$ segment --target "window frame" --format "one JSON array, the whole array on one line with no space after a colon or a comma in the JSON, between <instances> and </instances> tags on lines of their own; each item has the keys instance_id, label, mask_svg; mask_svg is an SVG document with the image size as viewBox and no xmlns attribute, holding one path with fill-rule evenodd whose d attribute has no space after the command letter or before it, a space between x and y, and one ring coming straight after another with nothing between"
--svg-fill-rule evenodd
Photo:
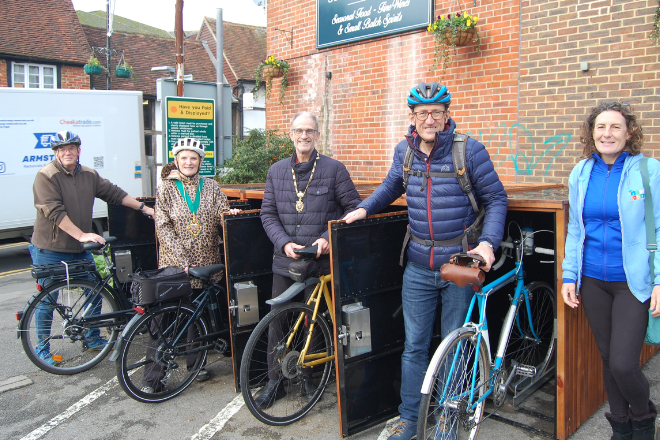
<instances>
[{"instance_id":1,"label":"window frame","mask_svg":"<svg viewBox=\"0 0 660 440\"><path fill-rule=\"evenodd\" d=\"M24 84L23 88L30 89L48 89L46 90L58 89L58 65L27 62L13 61L11 63L11 87L16 88L17 81L15 81L16 69L17 65L24 67L23 80L22 84ZM30 87L30 67L39 67L39 87ZM53 69L53 88L45 87L44 80L44 69L46 68Z\"/></svg>"}]
</instances>

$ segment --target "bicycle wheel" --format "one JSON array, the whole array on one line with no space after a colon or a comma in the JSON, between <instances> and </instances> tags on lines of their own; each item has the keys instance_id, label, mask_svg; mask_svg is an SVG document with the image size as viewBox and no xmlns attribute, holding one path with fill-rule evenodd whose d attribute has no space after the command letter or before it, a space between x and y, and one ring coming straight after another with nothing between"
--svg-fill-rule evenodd
<instances>
[{"instance_id":1,"label":"bicycle wheel","mask_svg":"<svg viewBox=\"0 0 660 440\"><path fill-rule=\"evenodd\" d=\"M24 351L35 365L45 371L56 374L69 375L88 370L99 363L112 349L119 330L119 318L102 319L103 315L117 311L117 304L113 295L107 287L96 289L96 284L86 280L70 280L69 284L61 282L52 285L33 296L25 310L20 325L20 335Z\"/></svg>"},{"instance_id":2,"label":"bicycle wheel","mask_svg":"<svg viewBox=\"0 0 660 440\"><path fill-rule=\"evenodd\" d=\"M487 391L490 367L485 341L482 340L477 352L477 337L474 329L460 328L449 334L438 350L442 350L436 361L429 366L424 383L431 382L428 394L422 394L418 418L417 433L417 440L433 439L438 440L474 440L477 436L483 415L485 400L474 404ZM474 373L474 388L471 387ZM470 400L471 389L474 393ZM436 359L437 352L432 361Z\"/></svg>"},{"instance_id":3,"label":"bicycle wheel","mask_svg":"<svg viewBox=\"0 0 660 440\"><path fill-rule=\"evenodd\" d=\"M186 324L192 317L196 307L185 304L177 304L156 308L146 313L129 328L123 336L116 363L117 377L120 385L127 395L136 400L148 403L161 402L172 398L184 391L193 381L205 363L207 352L199 347L207 343L199 341L208 334L208 325L201 316L191 324L186 334L181 335L180 340L176 340Z\"/></svg>"},{"instance_id":4,"label":"bicycle wheel","mask_svg":"<svg viewBox=\"0 0 660 440\"><path fill-rule=\"evenodd\" d=\"M302 367L298 360L307 340L309 324L314 310L305 304L292 303L273 310L262 319L251 334L242 357L240 376L241 391L248 409L257 419L266 424L278 426L290 424L301 418L311 410L321 397L331 374L332 361L321 363L313 367ZM307 354L307 360L311 357L321 358L333 355L334 350L329 327L321 316L317 315ZM269 378L278 381L279 394L285 393L267 408L257 406L255 399L259 397L259 391L269 382ZM302 319L301 324L295 329L298 319ZM269 348L269 335L272 343Z\"/></svg>"},{"instance_id":5,"label":"bicycle wheel","mask_svg":"<svg viewBox=\"0 0 660 440\"><path fill-rule=\"evenodd\" d=\"M527 287L529 294L529 308L526 301L521 301L513 325L505 358L509 366L512 360L524 365L536 367L536 376L541 376L552 365L556 336L556 319L555 296L553 289L547 284L542 282L532 282Z\"/></svg>"}]
</instances>

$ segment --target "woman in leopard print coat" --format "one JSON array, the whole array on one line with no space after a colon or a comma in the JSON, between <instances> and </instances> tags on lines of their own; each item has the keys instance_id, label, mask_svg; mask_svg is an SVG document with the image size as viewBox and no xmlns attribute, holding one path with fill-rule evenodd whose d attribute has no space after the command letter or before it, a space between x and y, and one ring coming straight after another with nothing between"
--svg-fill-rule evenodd
<instances>
[{"instance_id":1,"label":"woman in leopard print coat","mask_svg":"<svg viewBox=\"0 0 660 440\"><path fill-rule=\"evenodd\" d=\"M161 173L162 183L157 189L156 212L156 228L159 244L159 267L176 266L187 270L189 266L205 266L222 263L220 251L221 240L222 214L230 212L229 204L218 183L212 179L204 179L199 207L195 216L201 225L201 232L196 237L188 231L187 226L194 217L175 183L176 179L181 182L191 201L195 200L200 178L199 169L202 160L195 157L198 151L191 148L178 151L174 161L164 167ZM202 288L202 282L193 277L189 277L193 288ZM218 271L211 280L217 282L222 279L223 273Z\"/></svg>"}]
</instances>

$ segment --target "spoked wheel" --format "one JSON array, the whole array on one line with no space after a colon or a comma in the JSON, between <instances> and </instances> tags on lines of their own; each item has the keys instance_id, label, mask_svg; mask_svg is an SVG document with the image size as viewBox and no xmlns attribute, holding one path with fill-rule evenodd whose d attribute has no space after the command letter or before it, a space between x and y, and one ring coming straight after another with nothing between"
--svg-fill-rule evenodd
<instances>
[{"instance_id":1,"label":"spoked wheel","mask_svg":"<svg viewBox=\"0 0 660 440\"><path fill-rule=\"evenodd\" d=\"M298 303L292 303L273 310L262 319L251 334L242 358L240 373L241 390L247 407L254 416L264 423L272 425L287 425L301 418L312 409L321 397L331 374L332 361L325 362L309 367L303 367L298 359L306 343L314 309L306 305ZM310 362L314 359L320 359L333 355L334 351L329 327L324 319L318 314L313 330L305 362ZM269 378L277 381L277 391L271 401L259 407L255 401L260 396L262 388L269 382Z\"/></svg>"},{"instance_id":2,"label":"spoked wheel","mask_svg":"<svg viewBox=\"0 0 660 440\"><path fill-rule=\"evenodd\" d=\"M185 324L192 318L195 308L189 305L174 305L158 308L146 313L131 324L123 338L116 363L117 375L120 385L129 396L138 401L151 403L164 401L174 397L187 388L193 381L204 364L207 354L206 350L199 350L200 344L199 340L208 334L208 326L202 317L193 322L187 331L177 340Z\"/></svg>"},{"instance_id":3,"label":"spoked wheel","mask_svg":"<svg viewBox=\"0 0 660 440\"><path fill-rule=\"evenodd\" d=\"M556 320L555 297L554 291L548 284L540 282L534 282L526 286L529 293L529 306L522 298L513 325L506 354L507 365L511 365L512 360L527 366L532 366L536 368L536 376L542 376L553 364L554 360L553 356L556 342Z\"/></svg>"},{"instance_id":4,"label":"spoked wheel","mask_svg":"<svg viewBox=\"0 0 660 440\"><path fill-rule=\"evenodd\" d=\"M477 339L474 330L462 328L449 334L450 342L441 346L442 352L435 363L429 366L425 379L432 381L428 394L422 394L418 418L417 433L417 440L474 440L477 436L483 415L485 401L476 403L487 390L490 367L490 363L484 341L481 342L479 351L477 348ZM472 386L474 376L474 389Z\"/></svg>"},{"instance_id":5,"label":"spoked wheel","mask_svg":"<svg viewBox=\"0 0 660 440\"><path fill-rule=\"evenodd\" d=\"M85 371L95 366L111 351L118 333L119 322L118 318L103 319L102 315L118 311L116 301L110 292L105 288L95 290L96 284L86 280L70 280L69 284L61 282L52 285L35 295L30 301L24 312L20 327L20 335L24 351L37 367L54 374L69 375Z\"/></svg>"}]
</instances>

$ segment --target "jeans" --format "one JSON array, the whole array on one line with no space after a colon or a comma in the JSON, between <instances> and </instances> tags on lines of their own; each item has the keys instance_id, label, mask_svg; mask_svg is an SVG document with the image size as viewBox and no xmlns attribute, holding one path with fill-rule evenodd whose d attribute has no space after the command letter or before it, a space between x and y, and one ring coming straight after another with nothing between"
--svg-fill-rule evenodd
<instances>
[{"instance_id":1,"label":"jeans","mask_svg":"<svg viewBox=\"0 0 660 440\"><path fill-rule=\"evenodd\" d=\"M440 272L428 269L409 262L404 272L402 293L405 333L405 344L402 359L401 403L399 410L401 419L416 423L421 399L421 386L429 361L429 350L438 303L442 303L441 322L441 337L443 338L452 331L462 326L474 292L471 287L461 287L441 279Z\"/></svg>"},{"instance_id":2,"label":"jeans","mask_svg":"<svg viewBox=\"0 0 660 440\"><path fill-rule=\"evenodd\" d=\"M54 309L55 305L48 305L41 301L35 308L35 323L38 340L40 341L37 348L41 350L45 349L49 351L50 347L49 341ZM30 243L29 248L30 255L34 265L40 265L63 262L69 262L74 260L87 259L94 261L93 257L90 251L78 253L63 253L39 249ZM102 297L93 299L93 306L90 313L95 315L101 312ZM90 329L85 336L86 340L92 341L100 336L100 329ZM51 295L53 301L58 301L58 292ZM40 279L36 281L43 286L45 279ZM87 278L91 281L93 279Z\"/></svg>"}]
</instances>

